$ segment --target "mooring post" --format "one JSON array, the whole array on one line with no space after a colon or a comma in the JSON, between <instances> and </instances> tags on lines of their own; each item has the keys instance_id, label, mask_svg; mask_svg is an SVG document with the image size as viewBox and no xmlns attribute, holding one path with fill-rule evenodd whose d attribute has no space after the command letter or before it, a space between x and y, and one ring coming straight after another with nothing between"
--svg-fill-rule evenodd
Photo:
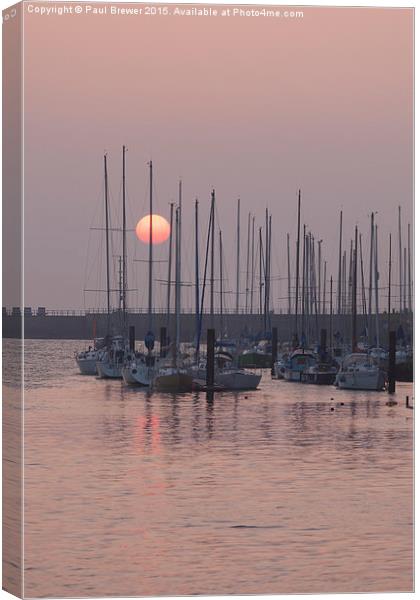
<instances>
[{"instance_id":1,"label":"mooring post","mask_svg":"<svg viewBox=\"0 0 420 600\"><path fill-rule=\"evenodd\" d=\"M167 350L167 344L166 327L161 327L160 330L160 357L162 358L166 356Z\"/></svg>"},{"instance_id":2,"label":"mooring post","mask_svg":"<svg viewBox=\"0 0 420 600\"><path fill-rule=\"evenodd\" d=\"M277 327L273 327L272 330L272 347L271 368L271 374L274 375L274 366L277 361L278 336L278 331Z\"/></svg>"},{"instance_id":3,"label":"mooring post","mask_svg":"<svg viewBox=\"0 0 420 600\"><path fill-rule=\"evenodd\" d=\"M212 329L207 329L207 351L206 374L206 384L207 388L214 388L214 367L215 333L215 329L211 328Z\"/></svg>"},{"instance_id":4,"label":"mooring post","mask_svg":"<svg viewBox=\"0 0 420 600\"><path fill-rule=\"evenodd\" d=\"M135 352L135 327L133 326L129 326L129 347L131 352Z\"/></svg>"},{"instance_id":5,"label":"mooring post","mask_svg":"<svg viewBox=\"0 0 420 600\"><path fill-rule=\"evenodd\" d=\"M395 394L395 368L396 346L396 331L389 331L389 351L388 374L388 394Z\"/></svg>"}]
</instances>

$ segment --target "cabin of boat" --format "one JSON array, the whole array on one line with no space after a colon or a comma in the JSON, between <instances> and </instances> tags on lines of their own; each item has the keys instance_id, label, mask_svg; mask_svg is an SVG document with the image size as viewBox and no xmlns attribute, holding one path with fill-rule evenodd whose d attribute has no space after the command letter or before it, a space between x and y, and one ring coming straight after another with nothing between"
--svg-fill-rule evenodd
<instances>
[{"instance_id":1,"label":"cabin of boat","mask_svg":"<svg viewBox=\"0 0 420 600\"><path fill-rule=\"evenodd\" d=\"M315 354L309 351L305 351L304 349L297 349L292 354L286 363L284 371L284 379L288 381L293 381L298 382L302 381L303 372L317 363L317 358Z\"/></svg>"}]
</instances>

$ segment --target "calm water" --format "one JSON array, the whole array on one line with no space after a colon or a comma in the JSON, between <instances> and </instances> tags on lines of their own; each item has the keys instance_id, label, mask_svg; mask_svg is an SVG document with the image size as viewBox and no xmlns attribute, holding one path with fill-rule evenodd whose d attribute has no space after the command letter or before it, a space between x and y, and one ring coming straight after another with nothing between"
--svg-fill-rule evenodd
<instances>
[{"instance_id":1,"label":"calm water","mask_svg":"<svg viewBox=\"0 0 420 600\"><path fill-rule=\"evenodd\" d=\"M229 594L382 591L407 591L412 589L412 449L413 411L405 408L405 395L413 393L408 383L397 386L396 407L386 407L387 393L354 393L276 381L265 375L258 391L245 393L217 393L211 402L204 393L173 396L126 388L120 381L103 381L78 375L72 355L81 342L30 341L26 342L25 459L25 595L33 596Z\"/></svg>"}]
</instances>

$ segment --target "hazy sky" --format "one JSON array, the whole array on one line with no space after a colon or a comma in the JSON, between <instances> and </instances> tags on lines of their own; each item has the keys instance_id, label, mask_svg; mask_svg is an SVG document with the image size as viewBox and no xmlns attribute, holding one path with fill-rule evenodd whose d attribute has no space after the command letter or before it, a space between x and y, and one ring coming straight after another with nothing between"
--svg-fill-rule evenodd
<instances>
[{"instance_id":1,"label":"hazy sky","mask_svg":"<svg viewBox=\"0 0 420 600\"><path fill-rule=\"evenodd\" d=\"M198 196L203 247L212 185L216 190L217 214L224 241L224 263L229 275L226 290L234 290L236 206L238 196L242 203L241 277L244 282L247 212L251 211L262 226L266 205L273 215L273 300L275 309L286 294L286 261L286 232L295 240L297 188L302 188L303 220L322 242L329 276L337 277L338 210L343 209L346 247L357 223L361 227L367 251L368 213L378 210L381 260L384 283L388 233L397 233L397 205L402 205L404 236L412 207L412 88L413 12L409 9L303 8L303 19L268 18L62 15L53 17L25 13L25 237L26 305L71 309L104 305L104 293L82 294L85 287L97 289L104 286L103 235L88 228L103 226L103 152L108 154L113 213L119 216L121 193L121 146L126 143L130 228L147 212L148 179L147 162L152 157L155 168L156 211L168 216L168 202L176 199L179 176L184 181L183 256L185 281L192 281L193 233L193 201ZM147 248L130 235L130 285L130 305L146 306L146 268ZM155 282L156 304L164 302L164 286ZM166 263L157 263L156 278L166 278ZM121 253L118 235L114 233L113 256ZM161 261L167 256L166 244L155 253ZM192 299L192 290L185 287L184 300ZM226 305L234 306L234 296L227 295Z\"/></svg>"}]
</instances>

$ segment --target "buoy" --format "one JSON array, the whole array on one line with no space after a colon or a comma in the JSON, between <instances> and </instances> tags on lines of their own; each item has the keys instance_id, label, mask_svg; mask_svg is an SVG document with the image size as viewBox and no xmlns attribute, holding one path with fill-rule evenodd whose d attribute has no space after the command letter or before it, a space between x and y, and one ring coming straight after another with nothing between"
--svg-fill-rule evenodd
<instances>
[{"instance_id":1,"label":"buoy","mask_svg":"<svg viewBox=\"0 0 420 600\"><path fill-rule=\"evenodd\" d=\"M330 410L333 411L334 411L334 407L331 407Z\"/></svg>"}]
</instances>

